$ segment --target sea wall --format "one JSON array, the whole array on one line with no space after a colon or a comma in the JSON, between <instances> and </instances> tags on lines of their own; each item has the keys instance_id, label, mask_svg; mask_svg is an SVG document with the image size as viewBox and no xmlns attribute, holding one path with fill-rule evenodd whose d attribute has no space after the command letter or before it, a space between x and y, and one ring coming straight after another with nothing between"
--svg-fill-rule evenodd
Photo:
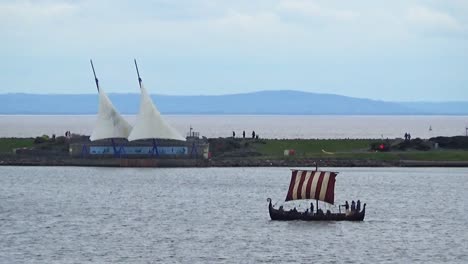
<instances>
[{"instance_id":1,"label":"sea wall","mask_svg":"<svg viewBox=\"0 0 468 264\"><path fill-rule=\"evenodd\" d=\"M261 159L239 158L211 159L169 159L147 158L140 159L118 158L104 158L100 159L92 158L76 158L60 156L49 156L45 157L37 156L7 155L0 155L0 165L9 166L83 166L106 167L315 167L316 163L320 167L468 167L468 161L420 161L408 160L386 161L362 159L282 159Z\"/></svg>"},{"instance_id":2,"label":"sea wall","mask_svg":"<svg viewBox=\"0 0 468 264\"><path fill-rule=\"evenodd\" d=\"M117 158L103 158L99 159L95 158L77 158L62 156L46 156L48 157L34 156L8 155L2 155L0 158L0 165L9 166L74 166L109 167L205 167L209 166L208 161L204 159L160 159L152 158L139 159Z\"/></svg>"}]
</instances>

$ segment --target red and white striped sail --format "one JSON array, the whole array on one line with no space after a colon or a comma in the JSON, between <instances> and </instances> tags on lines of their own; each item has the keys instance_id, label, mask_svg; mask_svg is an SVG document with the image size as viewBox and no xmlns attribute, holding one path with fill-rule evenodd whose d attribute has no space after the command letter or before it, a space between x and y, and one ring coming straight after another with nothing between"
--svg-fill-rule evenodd
<instances>
[{"instance_id":1,"label":"red and white striped sail","mask_svg":"<svg viewBox=\"0 0 468 264\"><path fill-rule=\"evenodd\" d=\"M307 199L314 199L326 202L334 205L334 194L335 178L337 173L333 172L321 171L299 170L292 170L291 182L289 188L288 195L287 193L286 201L294 200Z\"/></svg>"}]
</instances>

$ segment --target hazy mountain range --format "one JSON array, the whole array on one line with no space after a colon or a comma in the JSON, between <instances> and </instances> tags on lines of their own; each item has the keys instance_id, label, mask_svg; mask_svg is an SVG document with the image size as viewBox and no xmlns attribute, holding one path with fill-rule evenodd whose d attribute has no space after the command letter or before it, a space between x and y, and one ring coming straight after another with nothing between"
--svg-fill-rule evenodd
<instances>
[{"instance_id":1,"label":"hazy mountain range","mask_svg":"<svg viewBox=\"0 0 468 264\"><path fill-rule=\"evenodd\" d=\"M281 91L267 91L239 94L212 96L188 96L152 95L153 99L161 112L167 114L274 114L297 115L301 114L308 115L439 115L468 115L468 102L390 102L349 97L330 94L323 94L286 90ZM41 95L37 94L0 94L0 114L96 114L98 107L98 94L59 95L55 94ZM110 98L120 113L125 114L134 114L138 112L140 94L109 94Z\"/></svg>"}]
</instances>

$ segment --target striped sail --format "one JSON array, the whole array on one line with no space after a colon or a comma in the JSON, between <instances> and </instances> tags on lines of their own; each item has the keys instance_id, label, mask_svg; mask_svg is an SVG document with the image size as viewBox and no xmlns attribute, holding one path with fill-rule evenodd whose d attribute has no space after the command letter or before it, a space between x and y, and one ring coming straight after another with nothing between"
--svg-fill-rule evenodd
<instances>
[{"instance_id":1,"label":"striped sail","mask_svg":"<svg viewBox=\"0 0 468 264\"><path fill-rule=\"evenodd\" d=\"M313 199L323 201L334 205L334 194L335 178L337 173L333 172L321 171L297 170L292 170L291 180L288 193L285 201L305 199Z\"/></svg>"}]
</instances>

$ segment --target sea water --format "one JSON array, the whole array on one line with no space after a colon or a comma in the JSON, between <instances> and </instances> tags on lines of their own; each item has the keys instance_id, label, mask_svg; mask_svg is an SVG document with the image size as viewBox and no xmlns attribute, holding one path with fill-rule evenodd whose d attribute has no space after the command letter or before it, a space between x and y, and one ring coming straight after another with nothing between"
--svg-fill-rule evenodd
<instances>
[{"instance_id":1,"label":"sea water","mask_svg":"<svg viewBox=\"0 0 468 264\"><path fill-rule=\"evenodd\" d=\"M0 263L468 263L468 196L467 192L468 168L330 168L338 172L335 196L336 205L358 199L367 204L365 221L361 222L287 222L271 221L268 214L268 196L279 206L284 201L289 183L291 171L287 168L105 168L82 167L0 167ZM289 209L296 205L303 212L309 204L296 202L284 206ZM329 209L339 210L336 206Z\"/></svg>"}]
</instances>

